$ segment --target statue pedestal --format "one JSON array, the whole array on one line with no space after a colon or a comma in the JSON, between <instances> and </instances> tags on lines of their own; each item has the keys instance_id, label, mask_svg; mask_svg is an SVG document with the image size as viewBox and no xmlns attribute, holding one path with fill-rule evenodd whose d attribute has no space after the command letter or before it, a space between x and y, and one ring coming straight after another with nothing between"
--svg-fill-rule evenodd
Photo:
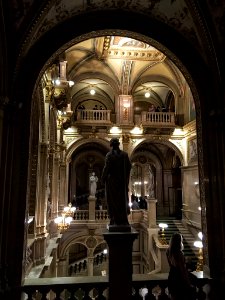
<instances>
[{"instance_id":1,"label":"statue pedestal","mask_svg":"<svg viewBox=\"0 0 225 300\"><path fill-rule=\"evenodd\" d=\"M88 197L89 205L89 221L95 221L95 213L96 197L91 195Z\"/></svg>"},{"instance_id":2,"label":"statue pedestal","mask_svg":"<svg viewBox=\"0 0 225 300\"><path fill-rule=\"evenodd\" d=\"M121 233L122 232L131 232L131 226L129 225L107 225L107 228L109 232L117 232Z\"/></svg>"},{"instance_id":3,"label":"statue pedestal","mask_svg":"<svg viewBox=\"0 0 225 300\"><path fill-rule=\"evenodd\" d=\"M109 273L109 300L118 300L131 299L132 293L132 272L133 274L132 265L132 249L134 240L138 237L138 232L132 229L130 232L115 232L117 231L111 232L108 231L102 234L108 245L109 251L109 269L108 267Z\"/></svg>"}]
</instances>

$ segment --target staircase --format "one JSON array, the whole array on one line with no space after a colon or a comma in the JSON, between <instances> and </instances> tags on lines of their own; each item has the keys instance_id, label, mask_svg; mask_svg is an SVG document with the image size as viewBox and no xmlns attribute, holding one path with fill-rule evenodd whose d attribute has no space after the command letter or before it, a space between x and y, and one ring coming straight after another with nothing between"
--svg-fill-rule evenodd
<instances>
[{"instance_id":1,"label":"staircase","mask_svg":"<svg viewBox=\"0 0 225 300\"><path fill-rule=\"evenodd\" d=\"M169 241L173 233L178 232L182 233L183 239L183 243L184 247L183 251L187 262L187 266L190 271L194 271L196 268L198 257L197 259L198 253L198 249L193 245L195 240L196 240L192 233L189 232L182 223L181 221L174 218L163 218L159 217L161 218L157 218L157 224L161 223L165 223L168 225L168 229L167 227L164 232L167 243L169 243Z\"/></svg>"}]
</instances>

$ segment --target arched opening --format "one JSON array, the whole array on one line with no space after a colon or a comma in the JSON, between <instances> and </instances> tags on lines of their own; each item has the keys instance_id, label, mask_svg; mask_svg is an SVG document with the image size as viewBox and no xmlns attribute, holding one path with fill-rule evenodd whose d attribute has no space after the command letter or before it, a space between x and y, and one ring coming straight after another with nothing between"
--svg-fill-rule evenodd
<instances>
[{"instance_id":1,"label":"arched opening","mask_svg":"<svg viewBox=\"0 0 225 300\"><path fill-rule=\"evenodd\" d=\"M29 147L30 133L37 133L39 129L30 127L30 120L29 116L33 117L30 108L35 106L30 102L33 94L33 104L36 100L37 92L40 87L41 79L46 69L61 52L63 48L67 49L67 43L76 43L93 37L113 34L120 35L125 30L125 36L138 38L141 42L157 44L158 48L164 52L176 64L183 74L191 88L196 109L197 131L197 145L203 147L204 141L201 134L203 122L202 124L201 115L207 108L210 97L210 93L204 89L208 82L208 76L203 63L198 54L183 38L173 31L170 27L154 21L145 16L127 12L117 11L117 16L114 11L109 11L105 17L104 13L98 12L78 16L62 23L41 37L28 53L20 67L13 90L15 94L15 101L21 109L16 117L19 126L14 132L14 137L23 135L24 139L21 141L15 139L15 145L17 149L15 152L15 157L10 164L12 173L21 174L21 169L24 169L22 179L18 174L14 180L18 182L17 187L12 193L11 198L17 198L21 206L21 211L18 216L18 236L20 241L19 254L15 261L19 263L14 265L19 266L22 260L24 228L23 224L26 207L26 198L30 198L30 190L27 194L27 183L31 176L27 171L29 152ZM203 180L207 167L204 163L202 152L198 154L201 169L199 185L203 187L199 190L204 191L204 187ZM184 124L186 121L176 108L178 124ZM91 28L85 21L82 29L78 24L88 16L92 26ZM172 106L174 111L174 99L171 99L171 95L167 95L168 108ZM30 83L26 89L20 89L24 81ZM20 281L21 267L18 268L16 280ZM120 28L120 30L107 30L106 32L101 28L116 28ZM42 57L37 55L41 49L45 49ZM142 25L145 21L149 24L148 29ZM127 16L127 20L126 24L123 22L125 14ZM180 157L175 165L180 166ZM11 224L9 230L15 228ZM71 29L76 27L76 33ZM18 206L13 208L16 212ZM44 47L48 42L49 47ZM101 24L97 21L101 18ZM59 38L55 39L56 33ZM185 54L188 50L190 55ZM124 105L124 116L126 107ZM19 163L14 164L17 159ZM135 25L133 19L137 21ZM106 107L106 102L102 102ZM190 140L190 144L195 143ZM200 105L204 102L205 106ZM193 147L194 146L190 146L190 151ZM82 34L86 34L85 38ZM166 38L170 35L170 39ZM150 130L148 133L152 134Z\"/></svg>"}]
</instances>

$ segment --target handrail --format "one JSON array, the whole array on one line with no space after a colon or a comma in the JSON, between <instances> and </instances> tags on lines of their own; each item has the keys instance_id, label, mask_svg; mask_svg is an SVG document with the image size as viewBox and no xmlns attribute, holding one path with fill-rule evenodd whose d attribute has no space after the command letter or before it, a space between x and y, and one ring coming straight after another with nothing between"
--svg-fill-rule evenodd
<instances>
[{"instance_id":1,"label":"handrail","mask_svg":"<svg viewBox=\"0 0 225 300\"><path fill-rule=\"evenodd\" d=\"M186 214L186 212L191 211L186 209L181 209L181 210L183 214L184 218L186 218L188 222L192 227L193 228L194 228L196 232L200 229L198 228L197 228L195 224L193 222Z\"/></svg>"},{"instance_id":2,"label":"handrail","mask_svg":"<svg viewBox=\"0 0 225 300\"><path fill-rule=\"evenodd\" d=\"M62 299L69 299L67 298L63 298L65 290L70 294L70 299L76 299L75 297L77 290L83 291L84 297L85 299L89 299L89 294L94 291L98 294L94 299L107 299L107 292L109 285L109 281L108 276L87 276L77 276L75 277L65 277L47 278L29 279L25 279L21 291L23 296L21 299L27 300L38 299L47 299L47 295L50 293L55 293L55 298L50 298L55 300ZM169 299L167 293L168 273L159 273L157 274L133 274L132 279L132 289L133 287L132 299L137 299L142 288L147 288L152 299L158 299L159 295L163 296L163 299ZM204 272L195 272L196 279L193 284L197 287L197 297L195 298L204 300L208 298L203 290L203 286L210 283L210 278L202 273ZM198 295L202 295L200 299Z\"/></svg>"}]
</instances>

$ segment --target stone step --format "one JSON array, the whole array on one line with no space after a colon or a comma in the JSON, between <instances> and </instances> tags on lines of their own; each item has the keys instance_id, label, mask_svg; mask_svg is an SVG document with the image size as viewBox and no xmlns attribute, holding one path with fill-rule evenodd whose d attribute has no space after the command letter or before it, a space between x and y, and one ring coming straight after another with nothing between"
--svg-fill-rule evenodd
<instances>
[{"instance_id":1,"label":"stone step","mask_svg":"<svg viewBox=\"0 0 225 300\"><path fill-rule=\"evenodd\" d=\"M184 249L183 251L186 258L188 262L189 267L191 270L195 270L198 258L198 250L194 245L195 238L191 232L189 232L187 228L185 228L181 221L178 220L174 218L158 218L157 220L157 224L161 223L165 223L169 226L164 230L165 237L168 243L174 231L175 232L179 232L182 234L183 238ZM160 235L160 231L159 229L159 233Z\"/></svg>"}]
</instances>

